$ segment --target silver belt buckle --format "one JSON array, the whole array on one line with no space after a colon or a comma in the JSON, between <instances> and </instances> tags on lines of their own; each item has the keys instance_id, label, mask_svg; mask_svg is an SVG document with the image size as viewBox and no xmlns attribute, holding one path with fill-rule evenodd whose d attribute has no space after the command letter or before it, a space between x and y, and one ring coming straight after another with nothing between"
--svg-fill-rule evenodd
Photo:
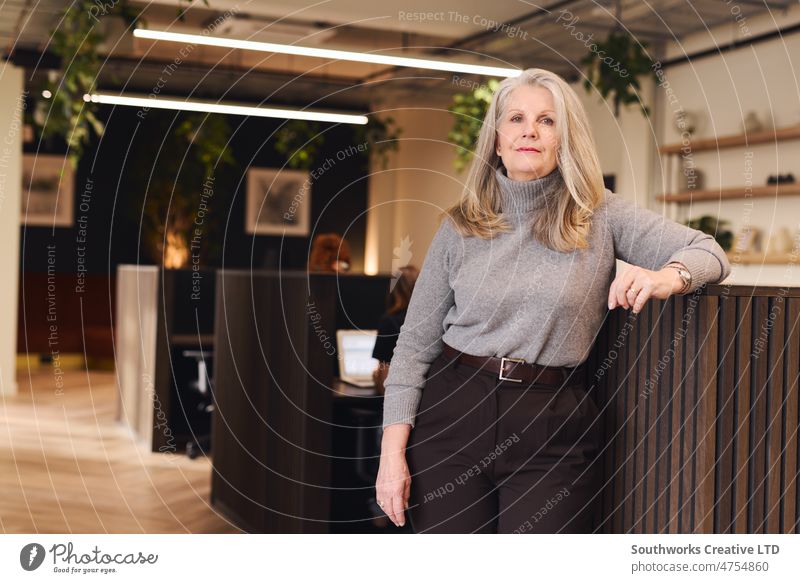
<instances>
[{"instance_id":1,"label":"silver belt buckle","mask_svg":"<svg viewBox=\"0 0 800 583\"><path fill-rule=\"evenodd\" d=\"M505 369L505 365L506 361L514 362L521 364L525 364L525 361L522 359L503 357L501 357L501 369L499 373L499 379L505 381L509 381L513 382L522 383L522 379L517 379L506 377L504 375Z\"/></svg>"}]
</instances>

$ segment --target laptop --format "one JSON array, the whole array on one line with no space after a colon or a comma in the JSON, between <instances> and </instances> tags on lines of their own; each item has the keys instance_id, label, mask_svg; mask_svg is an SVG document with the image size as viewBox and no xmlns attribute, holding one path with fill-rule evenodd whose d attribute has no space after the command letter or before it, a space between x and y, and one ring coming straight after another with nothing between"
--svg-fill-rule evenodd
<instances>
[{"instance_id":1,"label":"laptop","mask_svg":"<svg viewBox=\"0 0 800 583\"><path fill-rule=\"evenodd\" d=\"M377 336L377 330L337 330L337 343L339 358L339 367L341 380L359 387L373 387L372 373L378 365L378 360L372 357L373 351Z\"/></svg>"}]
</instances>

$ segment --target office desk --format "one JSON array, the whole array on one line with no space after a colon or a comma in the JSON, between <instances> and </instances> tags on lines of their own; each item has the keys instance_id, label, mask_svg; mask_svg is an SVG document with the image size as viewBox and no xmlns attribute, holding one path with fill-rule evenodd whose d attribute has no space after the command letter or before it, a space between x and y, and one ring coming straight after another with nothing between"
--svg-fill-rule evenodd
<instances>
[{"instance_id":1,"label":"office desk","mask_svg":"<svg viewBox=\"0 0 800 583\"><path fill-rule=\"evenodd\" d=\"M347 390L362 392L364 390L334 379L333 387L332 440L332 461L331 520L330 531L334 533L376 533L382 531L372 523L372 513L369 501L374 498L380 451L383 397L373 391L373 395L347 394Z\"/></svg>"}]
</instances>

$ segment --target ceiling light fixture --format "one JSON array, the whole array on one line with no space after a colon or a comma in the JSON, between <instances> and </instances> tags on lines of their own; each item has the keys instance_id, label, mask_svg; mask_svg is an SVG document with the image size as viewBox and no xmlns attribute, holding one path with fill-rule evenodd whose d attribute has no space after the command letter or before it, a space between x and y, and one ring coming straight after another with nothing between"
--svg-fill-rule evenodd
<instances>
[{"instance_id":1,"label":"ceiling light fixture","mask_svg":"<svg viewBox=\"0 0 800 583\"><path fill-rule=\"evenodd\" d=\"M245 106L182 100L178 98L165 98L137 97L97 93L84 96L84 100L95 103L139 107L146 109L150 108L249 116L352 124L363 125L369 121L365 115L356 115L267 107Z\"/></svg>"},{"instance_id":2,"label":"ceiling light fixture","mask_svg":"<svg viewBox=\"0 0 800 583\"><path fill-rule=\"evenodd\" d=\"M366 53L252 41L203 35L159 31L137 28L133 33L135 37L153 40L185 43L266 52L376 64L437 70L451 72L507 77L515 77L522 73L522 69L496 67L427 59L403 57L372 53Z\"/></svg>"}]
</instances>

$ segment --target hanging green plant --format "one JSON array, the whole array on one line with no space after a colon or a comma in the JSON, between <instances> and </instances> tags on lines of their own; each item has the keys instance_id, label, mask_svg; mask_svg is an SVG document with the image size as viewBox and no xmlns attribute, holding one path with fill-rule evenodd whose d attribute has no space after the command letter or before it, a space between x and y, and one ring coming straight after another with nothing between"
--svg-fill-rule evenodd
<instances>
[{"instance_id":1,"label":"hanging green plant","mask_svg":"<svg viewBox=\"0 0 800 583\"><path fill-rule=\"evenodd\" d=\"M386 169L389 159L389 152L398 150L399 138L402 133L402 129L398 127L393 117L379 117L373 114L369 116L367 124L355 127L356 139L359 144L366 144L370 158L373 162L380 165L382 169Z\"/></svg>"},{"instance_id":2,"label":"hanging green plant","mask_svg":"<svg viewBox=\"0 0 800 583\"><path fill-rule=\"evenodd\" d=\"M141 9L130 4L129 0L119 0L102 4L95 0L76 0L61 12L57 28L51 31L52 37L49 50L61 60L60 68L49 76L47 88L51 95L51 100L39 101L36 114L32 118L40 140L46 140L56 136L64 140L68 147L68 160L75 168L90 140L92 132L99 137L103 135L105 125L97 118L97 105L83 97L94 92L102 61L98 51L105 40L101 19L112 17L122 18L129 27L145 22L140 18ZM179 0L177 9L180 20L194 0ZM208 0L202 0L203 5L208 6Z\"/></svg>"},{"instance_id":3,"label":"hanging green plant","mask_svg":"<svg viewBox=\"0 0 800 583\"><path fill-rule=\"evenodd\" d=\"M302 120L291 120L286 123L276 132L274 146L276 151L288 157L287 165L293 169L310 170L318 157L321 148L325 142L323 127L321 123ZM391 117L383 118L371 114L367 124L355 126L354 138L358 144L364 144L367 151L374 161L380 162L384 169L388 163L388 152L397 150L399 137L402 131Z\"/></svg>"},{"instance_id":4,"label":"hanging green plant","mask_svg":"<svg viewBox=\"0 0 800 583\"><path fill-rule=\"evenodd\" d=\"M94 3L88 0L79 0L63 11L58 28L52 32L51 51L61 59L61 69L52 76L48 88L52 97L50 101L40 101L40 108L47 108L35 118L44 120L37 128L41 140L56 136L64 139L69 149L68 158L74 168L89 143L91 130L99 136L104 132L103 123L97 118L94 104L84 101L84 95L93 93L100 66L98 47L104 40L97 26L98 21L93 11Z\"/></svg>"},{"instance_id":5,"label":"hanging green plant","mask_svg":"<svg viewBox=\"0 0 800 583\"><path fill-rule=\"evenodd\" d=\"M639 78L650 75L657 80L652 61L646 51L647 43L641 43L622 30L611 32L605 42L597 42L592 45L592 50L580 61L585 67L586 78L583 84L588 94L595 88L605 100L611 95L614 105L614 116L618 117L621 104L639 104L644 116L648 117L650 113L649 108L640 100L639 93L641 87Z\"/></svg>"},{"instance_id":6,"label":"hanging green plant","mask_svg":"<svg viewBox=\"0 0 800 583\"><path fill-rule=\"evenodd\" d=\"M454 95L452 105L447 109L454 115L455 119L453 127L448 134L448 140L457 147L454 165L457 171L463 171L472 160L476 143L487 111L493 95L499 85L499 81L491 78L485 85L481 85L470 91Z\"/></svg>"},{"instance_id":7,"label":"hanging green plant","mask_svg":"<svg viewBox=\"0 0 800 583\"><path fill-rule=\"evenodd\" d=\"M312 122L304 120L288 120L275 134L274 147L277 152L288 157L287 164L292 169L309 170L312 166L320 149L324 145L325 137L322 131L322 125L318 122Z\"/></svg>"}]
</instances>

